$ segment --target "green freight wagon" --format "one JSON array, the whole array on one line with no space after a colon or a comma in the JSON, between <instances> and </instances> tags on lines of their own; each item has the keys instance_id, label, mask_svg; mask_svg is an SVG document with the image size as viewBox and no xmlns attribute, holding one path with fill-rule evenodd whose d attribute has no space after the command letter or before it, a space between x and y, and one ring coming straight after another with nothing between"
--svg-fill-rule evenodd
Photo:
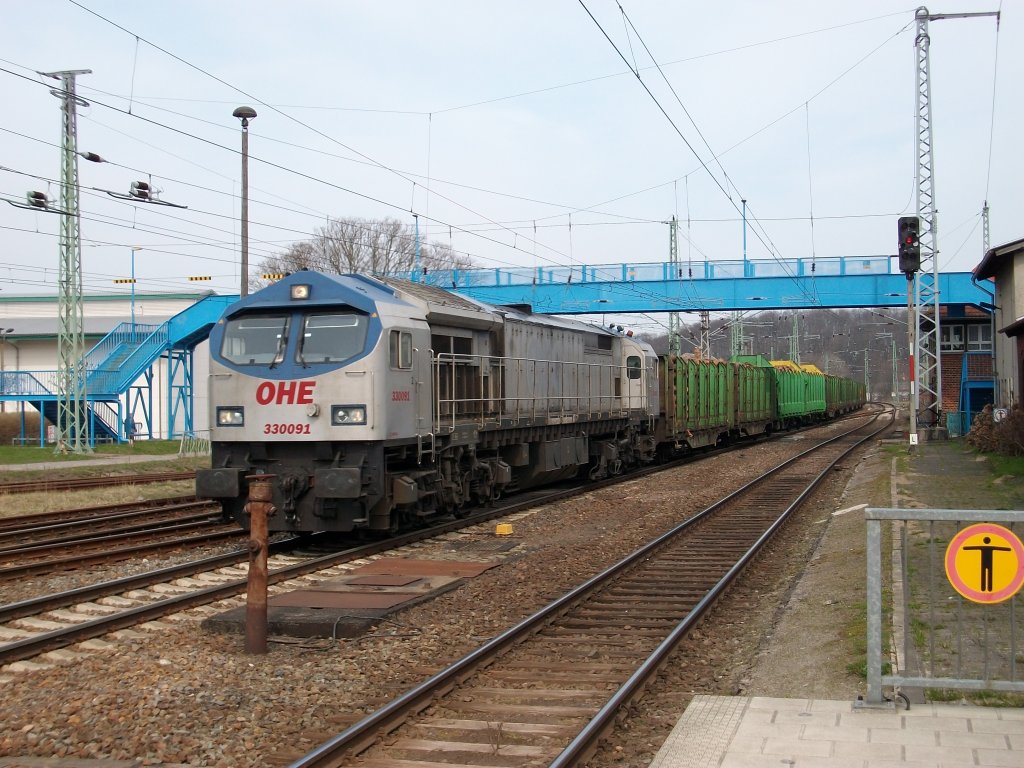
<instances>
[{"instance_id":1,"label":"green freight wagon","mask_svg":"<svg viewBox=\"0 0 1024 768\"><path fill-rule=\"evenodd\" d=\"M775 373L778 402L778 416L782 426L787 428L805 422L808 417L806 398L805 374L793 361L783 360L775 360L771 361Z\"/></svg>"},{"instance_id":2,"label":"green freight wagon","mask_svg":"<svg viewBox=\"0 0 1024 768\"><path fill-rule=\"evenodd\" d=\"M805 375L805 400L808 416L813 420L822 420L826 413L826 387L824 373L813 364L801 364L800 369Z\"/></svg>"},{"instance_id":3,"label":"green freight wagon","mask_svg":"<svg viewBox=\"0 0 1024 768\"><path fill-rule=\"evenodd\" d=\"M676 451L713 446L726 439L734 429L735 410L734 367L723 360L699 359L690 355L659 357L660 374L659 383L662 418L659 422L658 442L672 446Z\"/></svg>"},{"instance_id":4,"label":"green freight wagon","mask_svg":"<svg viewBox=\"0 0 1024 768\"><path fill-rule=\"evenodd\" d=\"M862 382L832 375L826 373L826 411L829 418L859 409L865 403L865 389Z\"/></svg>"},{"instance_id":5,"label":"green freight wagon","mask_svg":"<svg viewBox=\"0 0 1024 768\"><path fill-rule=\"evenodd\" d=\"M736 391L735 398L736 408L735 423L739 435L752 435L771 431L775 425L777 404L775 371L770 362L761 355L735 355L729 359L735 369L735 381Z\"/></svg>"}]
</instances>

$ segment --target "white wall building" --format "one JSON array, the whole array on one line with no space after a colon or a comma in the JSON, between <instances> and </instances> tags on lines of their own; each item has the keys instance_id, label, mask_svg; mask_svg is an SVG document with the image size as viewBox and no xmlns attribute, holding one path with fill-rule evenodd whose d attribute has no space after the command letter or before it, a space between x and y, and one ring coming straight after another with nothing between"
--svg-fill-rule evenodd
<instances>
[{"instance_id":1,"label":"white wall building","mask_svg":"<svg viewBox=\"0 0 1024 768\"><path fill-rule=\"evenodd\" d=\"M18 371L42 374L57 371L58 299L56 295L0 295L0 373ZM213 293L205 291L192 293L136 293L134 300L124 295L83 295L83 327L86 353L122 323L131 323L134 309L134 319L141 332L145 327L159 325ZM168 359L165 355L153 362L151 383L152 405L151 421L154 439L166 439L171 431L169 419L173 386L169 380ZM194 350L191 389L193 430L198 432L209 429L207 385L208 362L207 341L202 341ZM20 406L12 393L5 389L0 406L7 411L17 410ZM179 437L184 429L184 413L178 412L172 430ZM25 399L27 412L35 411L30 397ZM121 396L122 408L128 409L128 393ZM143 375L132 386L145 386L147 382ZM146 437L148 430L143 428L138 437Z\"/></svg>"}]
</instances>

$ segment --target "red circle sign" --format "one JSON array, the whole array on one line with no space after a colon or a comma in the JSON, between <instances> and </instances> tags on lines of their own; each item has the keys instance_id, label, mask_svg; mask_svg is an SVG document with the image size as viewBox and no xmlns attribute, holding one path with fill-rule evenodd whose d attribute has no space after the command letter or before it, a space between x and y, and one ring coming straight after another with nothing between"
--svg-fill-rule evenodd
<instances>
[{"instance_id":1,"label":"red circle sign","mask_svg":"<svg viewBox=\"0 0 1024 768\"><path fill-rule=\"evenodd\" d=\"M990 523L970 525L958 533L949 543L945 557L945 568L948 579L956 591L965 598L978 603L993 604L1005 601L1018 592L1024 584L1024 545L1014 533L1005 527Z\"/></svg>"}]
</instances>

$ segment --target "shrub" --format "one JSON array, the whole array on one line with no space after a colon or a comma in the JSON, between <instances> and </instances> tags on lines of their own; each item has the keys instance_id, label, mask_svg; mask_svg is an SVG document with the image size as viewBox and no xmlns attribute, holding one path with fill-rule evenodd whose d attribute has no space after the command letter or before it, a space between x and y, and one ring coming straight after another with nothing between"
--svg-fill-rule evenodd
<instances>
[{"instance_id":1,"label":"shrub","mask_svg":"<svg viewBox=\"0 0 1024 768\"><path fill-rule=\"evenodd\" d=\"M987 404L974 420L967 436L967 442L982 452L995 453L1013 456L1024 456L1024 408L1016 405L998 424L993 417L993 407Z\"/></svg>"}]
</instances>

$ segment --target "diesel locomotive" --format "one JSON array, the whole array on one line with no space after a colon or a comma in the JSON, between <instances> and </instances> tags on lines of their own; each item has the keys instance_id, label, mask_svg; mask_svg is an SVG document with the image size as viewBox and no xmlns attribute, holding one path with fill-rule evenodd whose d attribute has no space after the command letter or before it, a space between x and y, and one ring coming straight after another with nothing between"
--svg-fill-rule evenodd
<instances>
[{"instance_id":1,"label":"diesel locomotive","mask_svg":"<svg viewBox=\"0 0 1024 768\"><path fill-rule=\"evenodd\" d=\"M863 386L814 371L753 358L731 362L676 356L659 358L649 344L616 330L558 317L533 314L527 306L492 306L425 284L395 279L299 271L233 304L210 333L211 468L197 472L196 495L221 501L226 514L248 528L245 506L249 476L271 475L276 513L269 520L270 531L395 531L433 516L454 514L512 491L580 475L598 479L677 453L836 415L863 405Z\"/></svg>"}]
</instances>

